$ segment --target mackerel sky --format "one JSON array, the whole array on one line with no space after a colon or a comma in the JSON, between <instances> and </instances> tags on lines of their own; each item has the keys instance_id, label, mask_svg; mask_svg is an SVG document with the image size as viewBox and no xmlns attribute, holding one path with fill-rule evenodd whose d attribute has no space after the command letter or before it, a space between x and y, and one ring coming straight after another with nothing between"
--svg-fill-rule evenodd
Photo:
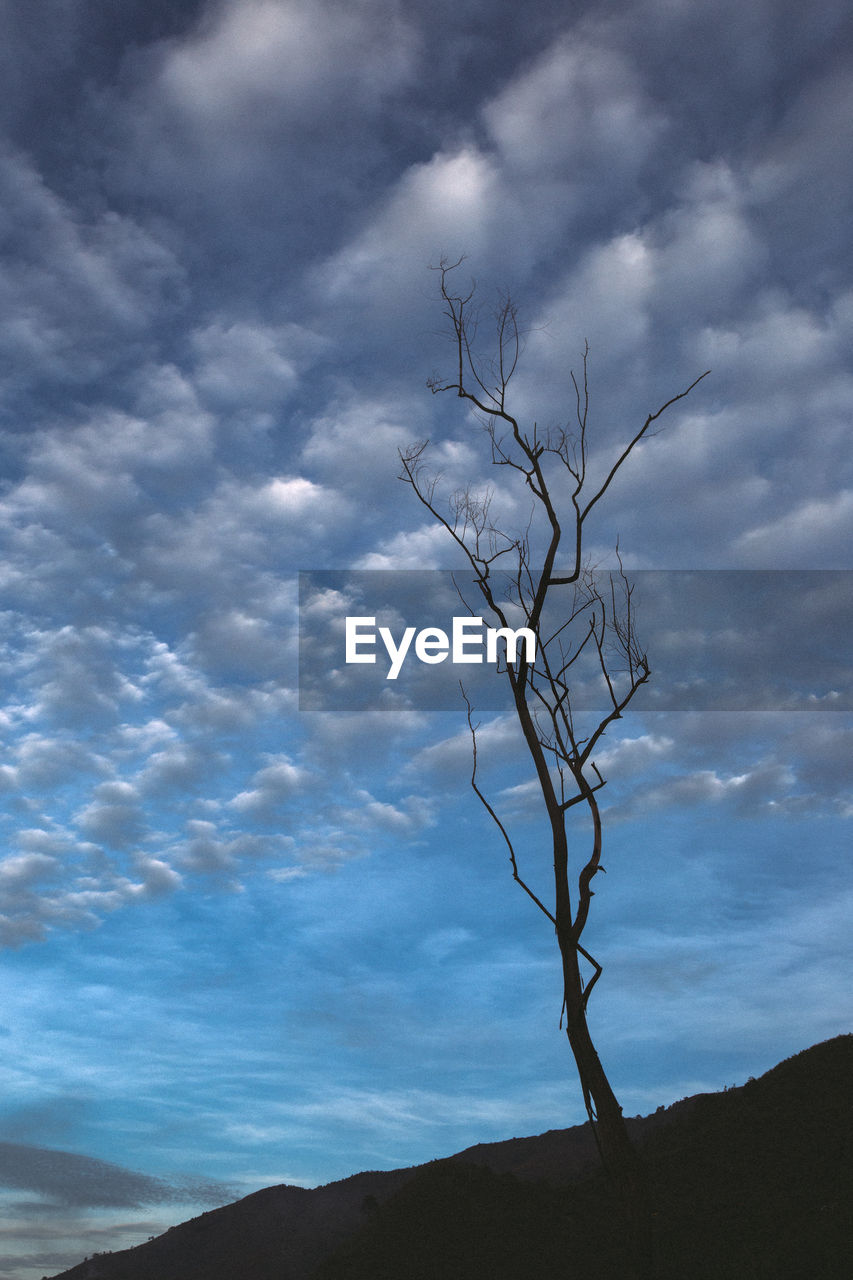
<instances>
[{"instance_id":1,"label":"mackerel sky","mask_svg":"<svg viewBox=\"0 0 853 1280\"><path fill-rule=\"evenodd\" d=\"M481 430L455 398L429 396L425 380L451 362L432 265L463 254L486 304L503 289L518 301L525 341L513 402L524 422L566 424L573 410L569 373L589 340L594 465L603 466L650 410L709 368L713 371L626 466L589 531L591 560L646 571L740 571L668 577L648 634L657 687L604 741L606 864L586 939L605 967L590 1009L600 1051L628 1115L746 1079L791 1053L850 1028L851 817L850 575L853 540L851 202L853 47L848 2L404 0L9 0L0 7L0 541L0 802L0 1188L0 1280L36 1280L99 1249L122 1248L208 1207L278 1181L315 1185L359 1170L412 1164L480 1142L580 1123L583 1107L559 1018L561 995L553 933L511 882L505 851L468 789L469 741L461 709L299 711L297 681L299 572L453 568L452 547L398 478L398 449L427 436L445 488L492 483L504 519L523 525L527 510L504 471L492 476ZM513 723L497 709L482 715L483 776L516 831L530 878L547 893L548 851ZM667 701L665 674L670 654L690 655L705 698Z\"/></svg>"}]
</instances>

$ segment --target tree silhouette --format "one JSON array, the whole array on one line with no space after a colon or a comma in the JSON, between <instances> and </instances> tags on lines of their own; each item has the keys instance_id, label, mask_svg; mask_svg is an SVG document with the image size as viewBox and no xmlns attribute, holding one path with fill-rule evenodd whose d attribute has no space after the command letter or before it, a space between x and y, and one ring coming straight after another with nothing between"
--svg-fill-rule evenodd
<instances>
[{"instance_id":1,"label":"tree silhouette","mask_svg":"<svg viewBox=\"0 0 853 1280\"><path fill-rule=\"evenodd\" d=\"M618 720L652 672L635 627L632 586L616 547L618 571L602 576L584 558L587 521L636 447L654 432L663 413L692 390L708 371L649 414L597 481L591 478L588 430L589 403L588 348L584 349L581 379L572 374L574 425L550 430L522 426L508 407L508 390L522 352L517 310L509 296L498 301L493 351L484 357L476 347L478 319L474 282L466 293L454 291L453 273L462 260L439 266L441 294L455 349L455 371L451 379L431 378L428 384L433 393L451 391L474 408L486 431L493 464L512 472L532 500L528 527L512 532L494 521L491 492L477 494L470 487L442 498L426 462L428 440L400 453L403 478L468 559L483 607L500 628L528 627L536 636L536 662L529 662L525 651L498 668L508 679L516 718L534 769L550 830L553 859L553 885L550 906L522 873L513 837L478 783L478 741L473 708L464 691L474 759L470 783L507 845L513 878L554 927L562 965L565 1023L588 1114L602 1160L624 1210L639 1277L653 1275L649 1222L641 1171L618 1102L596 1051L587 1022L587 1003L603 968L582 943L603 851L603 828L598 793L605 784L594 754L609 726ZM569 812L585 807L590 837L579 859L570 859ZM603 691L604 705L589 718L578 705L576 690L591 682Z\"/></svg>"}]
</instances>

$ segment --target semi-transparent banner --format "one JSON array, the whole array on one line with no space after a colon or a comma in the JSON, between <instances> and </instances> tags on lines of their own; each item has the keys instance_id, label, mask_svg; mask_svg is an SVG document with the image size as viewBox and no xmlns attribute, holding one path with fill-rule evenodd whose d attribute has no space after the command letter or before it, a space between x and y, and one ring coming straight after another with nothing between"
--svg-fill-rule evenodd
<instances>
[{"instance_id":1,"label":"semi-transparent banner","mask_svg":"<svg viewBox=\"0 0 853 1280\"><path fill-rule=\"evenodd\" d=\"M505 663L532 658L535 672L544 675L543 643L550 640L546 657L553 669L562 645L562 662L581 650L566 672L574 710L591 710L606 706L609 696L601 656L618 685L622 659L611 633L602 656L594 643L582 644L596 608L594 602L578 612L574 623L560 631L579 603L575 586L551 587L540 627L531 639L511 577L496 572L490 582L507 627L490 612L470 571L408 570L303 571L299 578L299 706L302 711L447 710L464 707L460 685L476 710L504 710L512 701ZM640 651L647 656L651 676L630 705L644 711L853 709L853 571L632 571L631 621ZM626 606L621 578L601 571L593 582L608 616Z\"/></svg>"}]
</instances>

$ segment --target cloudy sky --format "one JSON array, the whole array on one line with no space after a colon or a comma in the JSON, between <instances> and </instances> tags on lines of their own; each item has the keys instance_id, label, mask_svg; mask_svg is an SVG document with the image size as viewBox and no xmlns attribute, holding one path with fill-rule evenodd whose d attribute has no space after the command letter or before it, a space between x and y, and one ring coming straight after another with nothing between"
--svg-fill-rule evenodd
<instances>
[{"instance_id":1,"label":"cloudy sky","mask_svg":"<svg viewBox=\"0 0 853 1280\"><path fill-rule=\"evenodd\" d=\"M853 44L846 1L682 0L353 0L32 0L0 5L2 256L0 287L1 964L0 1279L31 1280L272 1182L314 1185L358 1170L411 1164L479 1142L580 1122L583 1108L559 1019L561 995L552 934L510 880L504 849L468 790L469 742L460 708L299 711L297 604L299 571L452 568L452 547L398 478L398 449L427 436L445 488L490 480L482 430L455 399L429 396L425 380L451 360L431 265L462 254L486 304L502 289L517 299L526 341L513 401L523 421L560 425L573 413L569 374L589 340L594 465L604 466L646 414L708 367L713 371L632 459L589 529L591 558L610 564L616 539L633 570L739 572L653 576L650 659L659 684L603 743L608 867L586 938L606 968L590 1008L600 1052L629 1115L762 1072L786 1055L850 1028L850 579L853 514L849 137L853 114ZM483 777L521 840L528 878L547 893L547 852L513 723L498 709L483 713ZM667 699L667 655L675 652L739 696ZM504 471L492 478L502 519L524 523L525 509Z\"/></svg>"}]
</instances>

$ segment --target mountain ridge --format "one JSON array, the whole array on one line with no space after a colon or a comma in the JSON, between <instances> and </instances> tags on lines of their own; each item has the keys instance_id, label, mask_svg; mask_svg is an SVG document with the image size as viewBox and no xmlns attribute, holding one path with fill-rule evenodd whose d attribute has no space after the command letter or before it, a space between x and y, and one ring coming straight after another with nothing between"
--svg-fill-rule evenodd
<instances>
[{"instance_id":1,"label":"mountain ridge","mask_svg":"<svg viewBox=\"0 0 853 1280\"><path fill-rule=\"evenodd\" d=\"M392 1235L407 1213L421 1214L418 1187L452 1186L451 1204L463 1203L467 1185L491 1201L518 1183L530 1186L532 1197L574 1183L573 1195L583 1198L599 1179L596 1148L588 1124L531 1136L477 1144L453 1155L412 1167L386 1171L364 1171L313 1189L282 1185L267 1188L171 1228L155 1239L114 1254L97 1255L57 1275L51 1280L234 1280L309 1280L318 1270L324 1276L404 1274L365 1259L364 1249L382 1252L381 1225L386 1220ZM666 1199L687 1221L696 1210L683 1188L696 1182L698 1200L704 1196L701 1169L705 1169L709 1187L728 1177L728 1159L750 1164L750 1132L758 1162L771 1160L771 1173L760 1180L773 1184L773 1167L785 1168L788 1148L804 1163L813 1147L849 1171L853 1141L849 1092L853 1071L853 1034L817 1044L781 1062L757 1079L721 1092L692 1095L644 1117L629 1118L629 1128L667 1190ZM431 1232L441 1234L440 1224L424 1227L424 1258L429 1254ZM687 1167L675 1178L667 1171L688 1152ZM798 1123L810 1132L786 1145L785 1134L798 1135ZM673 1230L684 1234L680 1217Z\"/></svg>"}]
</instances>

